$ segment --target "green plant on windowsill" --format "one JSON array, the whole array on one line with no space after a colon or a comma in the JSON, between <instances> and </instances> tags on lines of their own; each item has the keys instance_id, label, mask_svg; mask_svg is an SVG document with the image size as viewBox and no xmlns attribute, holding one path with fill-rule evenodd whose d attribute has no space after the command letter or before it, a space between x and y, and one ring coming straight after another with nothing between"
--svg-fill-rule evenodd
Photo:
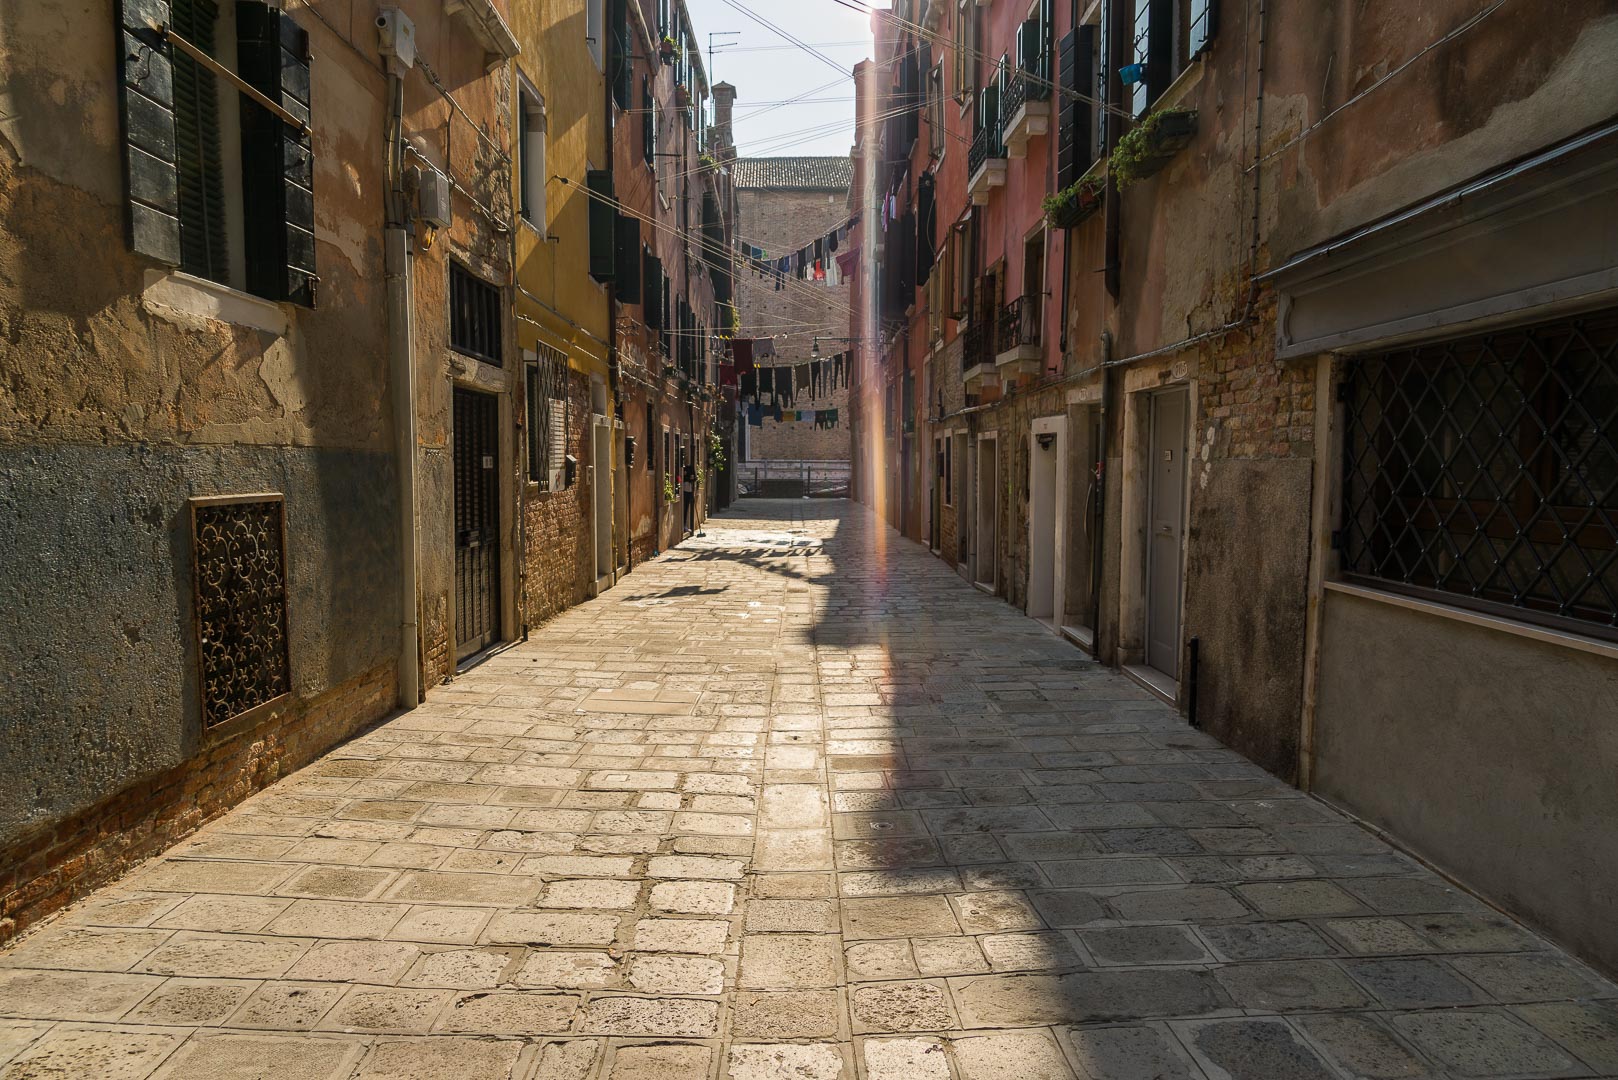
<instances>
[{"instance_id":1,"label":"green plant on windowsill","mask_svg":"<svg viewBox=\"0 0 1618 1080\"><path fill-rule=\"evenodd\" d=\"M665 36L659 44L659 51L660 57L665 64L672 63L680 54L680 45L673 37Z\"/></svg>"},{"instance_id":2,"label":"green plant on windowsill","mask_svg":"<svg viewBox=\"0 0 1618 1080\"><path fill-rule=\"evenodd\" d=\"M1106 184L1104 177L1086 176L1064 189L1044 198L1043 207L1047 219L1052 227L1065 228L1077 225L1097 212L1103 206Z\"/></svg>"},{"instance_id":3,"label":"green plant on windowsill","mask_svg":"<svg viewBox=\"0 0 1618 1080\"><path fill-rule=\"evenodd\" d=\"M1171 108L1152 113L1122 137L1112 151L1108 167L1121 189L1152 176L1166 166L1173 156L1186 147L1196 134L1198 118L1197 110Z\"/></svg>"},{"instance_id":4,"label":"green plant on windowsill","mask_svg":"<svg viewBox=\"0 0 1618 1080\"><path fill-rule=\"evenodd\" d=\"M667 504L672 504L679 501L680 493L672 473L665 473L663 480L663 496Z\"/></svg>"},{"instance_id":5,"label":"green plant on windowsill","mask_svg":"<svg viewBox=\"0 0 1618 1080\"><path fill-rule=\"evenodd\" d=\"M710 467L715 471L723 471L726 465L725 443L719 431L712 431L709 437L709 459Z\"/></svg>"},{"instance_id":6,"label":"green plant on windowsill","mask_svg":"<svg viewBox=\"0 0 1618 1080\"><path fill-rule=\"evenodd\" d=\"M710 153L703 153L699 155L699 165L702 169L709 170L714 170L717 166L717 161Z\"/></svg>"}]
</instances>

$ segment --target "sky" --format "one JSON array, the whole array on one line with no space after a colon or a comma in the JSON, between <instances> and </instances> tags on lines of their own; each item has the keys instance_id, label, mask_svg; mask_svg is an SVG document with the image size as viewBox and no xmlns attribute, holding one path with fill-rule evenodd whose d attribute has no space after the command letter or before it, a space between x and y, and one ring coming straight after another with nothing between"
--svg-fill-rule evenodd
<instances>
[{"instance_id":1,"label":"sky","mask_svg":"<svg viewBox=\"0 0 1618 1080\"><path fill-rule=\"evenodd\" d=\"M734 130L738 156L847 155L853 142L854 120L852 66L871 52L869 18L832 0L686 0L712 82L728 82L738 88ZM812 46L842 67L842 76L828 63L801 50L738 9L745 9ZM737 34L715 37L711 65L708 53L709 34L739 30ZM833 99L797 101L775 108L775 103L791 99Z\"/></svg>"}]
</instances>

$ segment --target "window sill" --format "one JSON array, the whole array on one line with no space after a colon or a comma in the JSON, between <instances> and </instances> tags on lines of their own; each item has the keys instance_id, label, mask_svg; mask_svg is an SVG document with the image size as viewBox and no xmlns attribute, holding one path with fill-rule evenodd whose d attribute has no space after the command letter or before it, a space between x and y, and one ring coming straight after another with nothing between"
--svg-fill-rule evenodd
<instances>
[{"instance_id":1,"label":"window sill","mask_svg":"<svg viewBox=\"0 0 1618 1080\"><path fill-rule=\"evenodd\" d=\"M537 224L525 216L519 213L518 218L520 224L535 236L539 241L545 241L549 239L546 229Z\"/></svg>"},{"instance_id":2,"label":"window sill","mask_svg":"<svg viewBox=\"0 0 1618 1080\"><path fill-rule=\"evenodd\" d=\"M1569 633L1377 589L1336 581L1328 581L1323 584L1326 590L1394 606L1509 634L1618 660L1618 644Z\"/></svg>"},{"instance_id":3,"label":"window sill","mask_svg":"<svg viewBox=\"0 0 1618 1080\"><path fill-rule=\"evenodd\" d=\"M171 313L254 328L281 337L289 330L290 312L285 306L215 282L178 271L146 270L142 297L143 306L150 312L161 317Z\"/></svg>"}]
</instances>

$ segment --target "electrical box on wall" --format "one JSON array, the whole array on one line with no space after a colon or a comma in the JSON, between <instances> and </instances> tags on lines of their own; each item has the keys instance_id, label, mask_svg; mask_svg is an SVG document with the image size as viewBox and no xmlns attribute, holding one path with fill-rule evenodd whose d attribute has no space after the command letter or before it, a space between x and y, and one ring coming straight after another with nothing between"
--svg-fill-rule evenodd
<instances>
[{"instance_id":1,"label":"electrical box on wall","mask_svg":"<svg viewBox=\"0 0 1618 1080\"><path fill-rule=\"evenodd\" d=\"M440 229L447 229L452 221L451 183L446 174L429 165L423 165L420 172L417 202L417 218Z\"/></svg>"},{"instance_id":2,"label":"electrical box on wall","mask_svg":"<svg viewBox=\"0 0 1618 1080\"><path fill-rule=\"evenodd\" d=\"M387 7L380 10L376 18L379 40L379 51L386 60L388 71L396 76L413 67L416 57L416 48L413 22L398 8Z\"/></svg>"}]
</instances>

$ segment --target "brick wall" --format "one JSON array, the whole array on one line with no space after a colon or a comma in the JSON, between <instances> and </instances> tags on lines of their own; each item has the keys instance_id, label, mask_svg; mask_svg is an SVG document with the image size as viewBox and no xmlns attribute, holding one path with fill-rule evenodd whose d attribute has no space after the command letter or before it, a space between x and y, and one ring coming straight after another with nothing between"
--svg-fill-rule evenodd
<instances>
[{"instance_id":1,"label":"brick wall","mask_svg":"<svg viewBox=\"0 0 1618 1080\"><path fill-rule=\"evenodd\" d=\"M551 492L526 484L524 531L525 618L531 629L588 597L594 568L590 486L586 466L591 404L589 377L571 370L568 379L569 405L567 451L580 462L575 483L561 491Z\"/></svg>"},{"instance_id":2,"label":"brick wall","mask_svg":"<svg viewBox=\"0 0 1618 1080\"><path fill-rule=\"evenodd\" d=\"M385 665L353 678L317 698L297 703L215 743L183 763L129 787L82 812L22 837L0 853L0 941L6 940L169 847L214 818L389 714L397 696L393 665Z\"/></svg>"},{"instance_id":3,"label":"brick wall","mask_svg":"<svg viewBox=\"0 0 1618 1080\"><path fill-rule=\"evenodd\" d=\"M738 301L743 336L761 337L772 332L789 335L776 341L777 364L810 361L816 330L824 335L819 351L824 358L846 350L848 343L831 339L848 337L850 290L848 284L822 285L789 276L777 290L773 277L762 277L746 264L739 268ZM848 191L760 190L738 190L738 235L764 248L772 259L789 254L848 219ZM839 427L819 430L812 423L765 420L761 427L748 427L745 460L848 460L850 456L848 390L838 389L815 399L801 394L793 400L795 409L839 409ZM827 252L827 263L835 264L834 253Z\"/></svg>"}]
</instances>

